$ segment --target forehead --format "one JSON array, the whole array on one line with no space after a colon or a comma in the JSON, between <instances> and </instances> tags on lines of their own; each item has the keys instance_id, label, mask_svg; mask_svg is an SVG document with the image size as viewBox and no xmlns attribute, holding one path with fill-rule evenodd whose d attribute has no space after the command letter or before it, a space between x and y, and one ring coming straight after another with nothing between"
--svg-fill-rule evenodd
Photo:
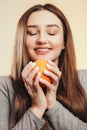
<instances>
[{"instance_id":1,"label":"forehead","mask_svg":"<svg viewBox=\"0 0 87 130\"><path fill-rule=\"evenodd\" d=\"M62 24L59 18L53 13L47 10L41 10L39 11L33 12L29 17L27 23L28 25L32 25L32 24L36 25L40 25L40 24L44 25L51 24L58 24L59 27L59 25L62 26Z\"/></svg>"}]
</instances>

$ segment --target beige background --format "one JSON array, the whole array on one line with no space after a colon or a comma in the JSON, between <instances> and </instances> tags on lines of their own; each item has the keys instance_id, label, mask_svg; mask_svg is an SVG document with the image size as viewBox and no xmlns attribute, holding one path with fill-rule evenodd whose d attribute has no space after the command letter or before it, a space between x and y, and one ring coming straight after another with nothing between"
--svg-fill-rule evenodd
<instances>
[{"instance_id":1,"label":"beige background","mask_svg":"<svg viewBox=\"0 0 87 130\"><path fill-rule=\"evenodd\" d=\"M52 3L56 5L63 11L67 18L71 26L71 27L73 34L75 45L76 54L77 60L77 69L87 69L87 0L50 0L0 0L0 75L6 75L10 74L10 69L12 61L13 47L14 38L16 29L17 22L20 17L24 11L30 7L32 5L44 3Z\"/></svg>"}]
</instances>

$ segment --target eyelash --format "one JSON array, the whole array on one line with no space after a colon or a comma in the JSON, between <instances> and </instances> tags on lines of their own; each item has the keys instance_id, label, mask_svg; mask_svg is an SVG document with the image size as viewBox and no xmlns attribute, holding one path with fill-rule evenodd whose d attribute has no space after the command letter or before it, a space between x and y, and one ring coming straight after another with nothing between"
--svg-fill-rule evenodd
<instances>
[{"instance_id":1,"label":"eyelash","mask_svg":"<svg viewBox=\"0 0 87 130\"><path fill-rule=\"evenodd\" d=\"M37 35L37 33L31 34L29 32L30 37L31 36ZM52 34L48 33L48 35L53 36L56 34Z\"/></svg>"},{"instance_id":2,"label":"eyelash","mask_svg":"<svg viewBox=\"0 0 87 130\"><path fill-rule=\"evenodd\" d=\"M32 33L31 35L31 33L28 35L33 36L37 34L38 33Z\"/></svg>"},{"instance_id":3,"label":"eyelash","mask_svg":"<svg viewBox=\"0 0 87 130\"><path fill-rule=\"evenodd\" d=\"M37 34L38 33L30 33L27 29L27 34L31 36L33 36Z\"/></svg>"},{"instance_id":4,"label":"eyelash","mask_svg":"<svg viewBox=\"0 0 87 130\"><path fill-rule=\"evenodd\" d=\"M54 34L51 33L47 33L51 36L54 36L56 34L52 33Z\"/></svg>"},{"instance_id":5,"label":"eyelash","mask_svg":"<svg viewBox=\"0 0 87 130\"><path fill-rule=\"evenodd\" d=\"M37 35L37 31L36 33L31 33L28 31L27 30L27 34L31 36ZM47 33L48 35L53 36L56 34L54 33Z\"/></svg>"}]
</instances>

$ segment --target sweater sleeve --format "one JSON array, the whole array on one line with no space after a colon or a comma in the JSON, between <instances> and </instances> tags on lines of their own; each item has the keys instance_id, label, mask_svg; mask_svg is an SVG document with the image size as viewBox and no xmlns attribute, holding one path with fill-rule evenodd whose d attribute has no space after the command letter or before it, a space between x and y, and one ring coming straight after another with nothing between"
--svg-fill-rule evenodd
<instances>
[{"instance_id":1,"label":"sweater sleeve","mask_svg":"<svg viewBox=\"0 0 87 130\"><path fill-rule=\"evenodd\" d=\"M87 123L86 123L82 121L71 113L71 112L64 107L61 103L57 102L55 106L46 112L46 116L50 124L53 129L54 130L87 130Z\"/></svg>"},{"instance_id":2,"label":"sweater sleeve","mask_svg":"<svg viewBox=\"0 0 87 130\"><path fill-rule=\"evenodd\" d=\"M14 127L15 128L10 129L13 130L41 130L41 129L43 126L45 122L43 119L40 119L33 114L30 110L27 110L23 117Z\"/></svg>"},{"instance_id":3,"label":"sweater sleeve","mask_svg":"<svg viewBox=\"0 0 87 130\"><path fill-rule=\"evenodd\" d=\"M30 110L29 108L25 113L23 117L14 127L15 128L10 128L10 124L11 120L10 122L11 108L11 102L13 101L12 98L12 93L13 95L12 88L12 84L10 80L8 80L10 79L6 77L4 78L5 77L0 77L0 130L41 130L41 129L43 126L45 122L43 119L40 119L33 114Z\"/></svg>"},{"instance_id":4,"label":"sweater sleeve","mask_svg":"<svg viewBox=\"0 0 87 130\"><path fill-rule=\"evenodd\" d=\"M57 102L57 103L53 108L46 112L46 116L50 124L54 130L87 130L87 123L86 123L82 121L71 113L69 110L64 107L61 103ZM82 70L78 71L78 74L80 82L82 85L85 91L87 92L87 70Z\"/></svg>"},{"instance_id":5,"label":"sweater sleeve","mask_svg":"<svg viewBox=\"0 0 87 130\"><path fill-rule=\"evenodd\" d=\"M0 78L0 130L8 130L9 129L9 119L10 117L9 116L10 115L10 107L9 108L8 91L7 88L5 87L6 85L5 85L5 82L4 83L2 78ZM5 85L5 86L4 85Z\"/></svg>"}]
</instances>

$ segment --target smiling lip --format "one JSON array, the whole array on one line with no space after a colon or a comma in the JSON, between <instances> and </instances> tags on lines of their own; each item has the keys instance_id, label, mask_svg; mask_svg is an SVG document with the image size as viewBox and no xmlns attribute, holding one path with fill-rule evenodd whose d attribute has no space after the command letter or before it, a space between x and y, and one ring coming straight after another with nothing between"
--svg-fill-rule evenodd
<instances>
[{"instance_id":1,"label":"smiling lip","mask_svg":"<svg viewBox=\"0 0 87 130\"><path fill-rule=\"evenodd\" d=\"M36 47L35 52L38 54L44 55L50 52L51 48L37 48Z\"/></svg>"}]
</instances>

